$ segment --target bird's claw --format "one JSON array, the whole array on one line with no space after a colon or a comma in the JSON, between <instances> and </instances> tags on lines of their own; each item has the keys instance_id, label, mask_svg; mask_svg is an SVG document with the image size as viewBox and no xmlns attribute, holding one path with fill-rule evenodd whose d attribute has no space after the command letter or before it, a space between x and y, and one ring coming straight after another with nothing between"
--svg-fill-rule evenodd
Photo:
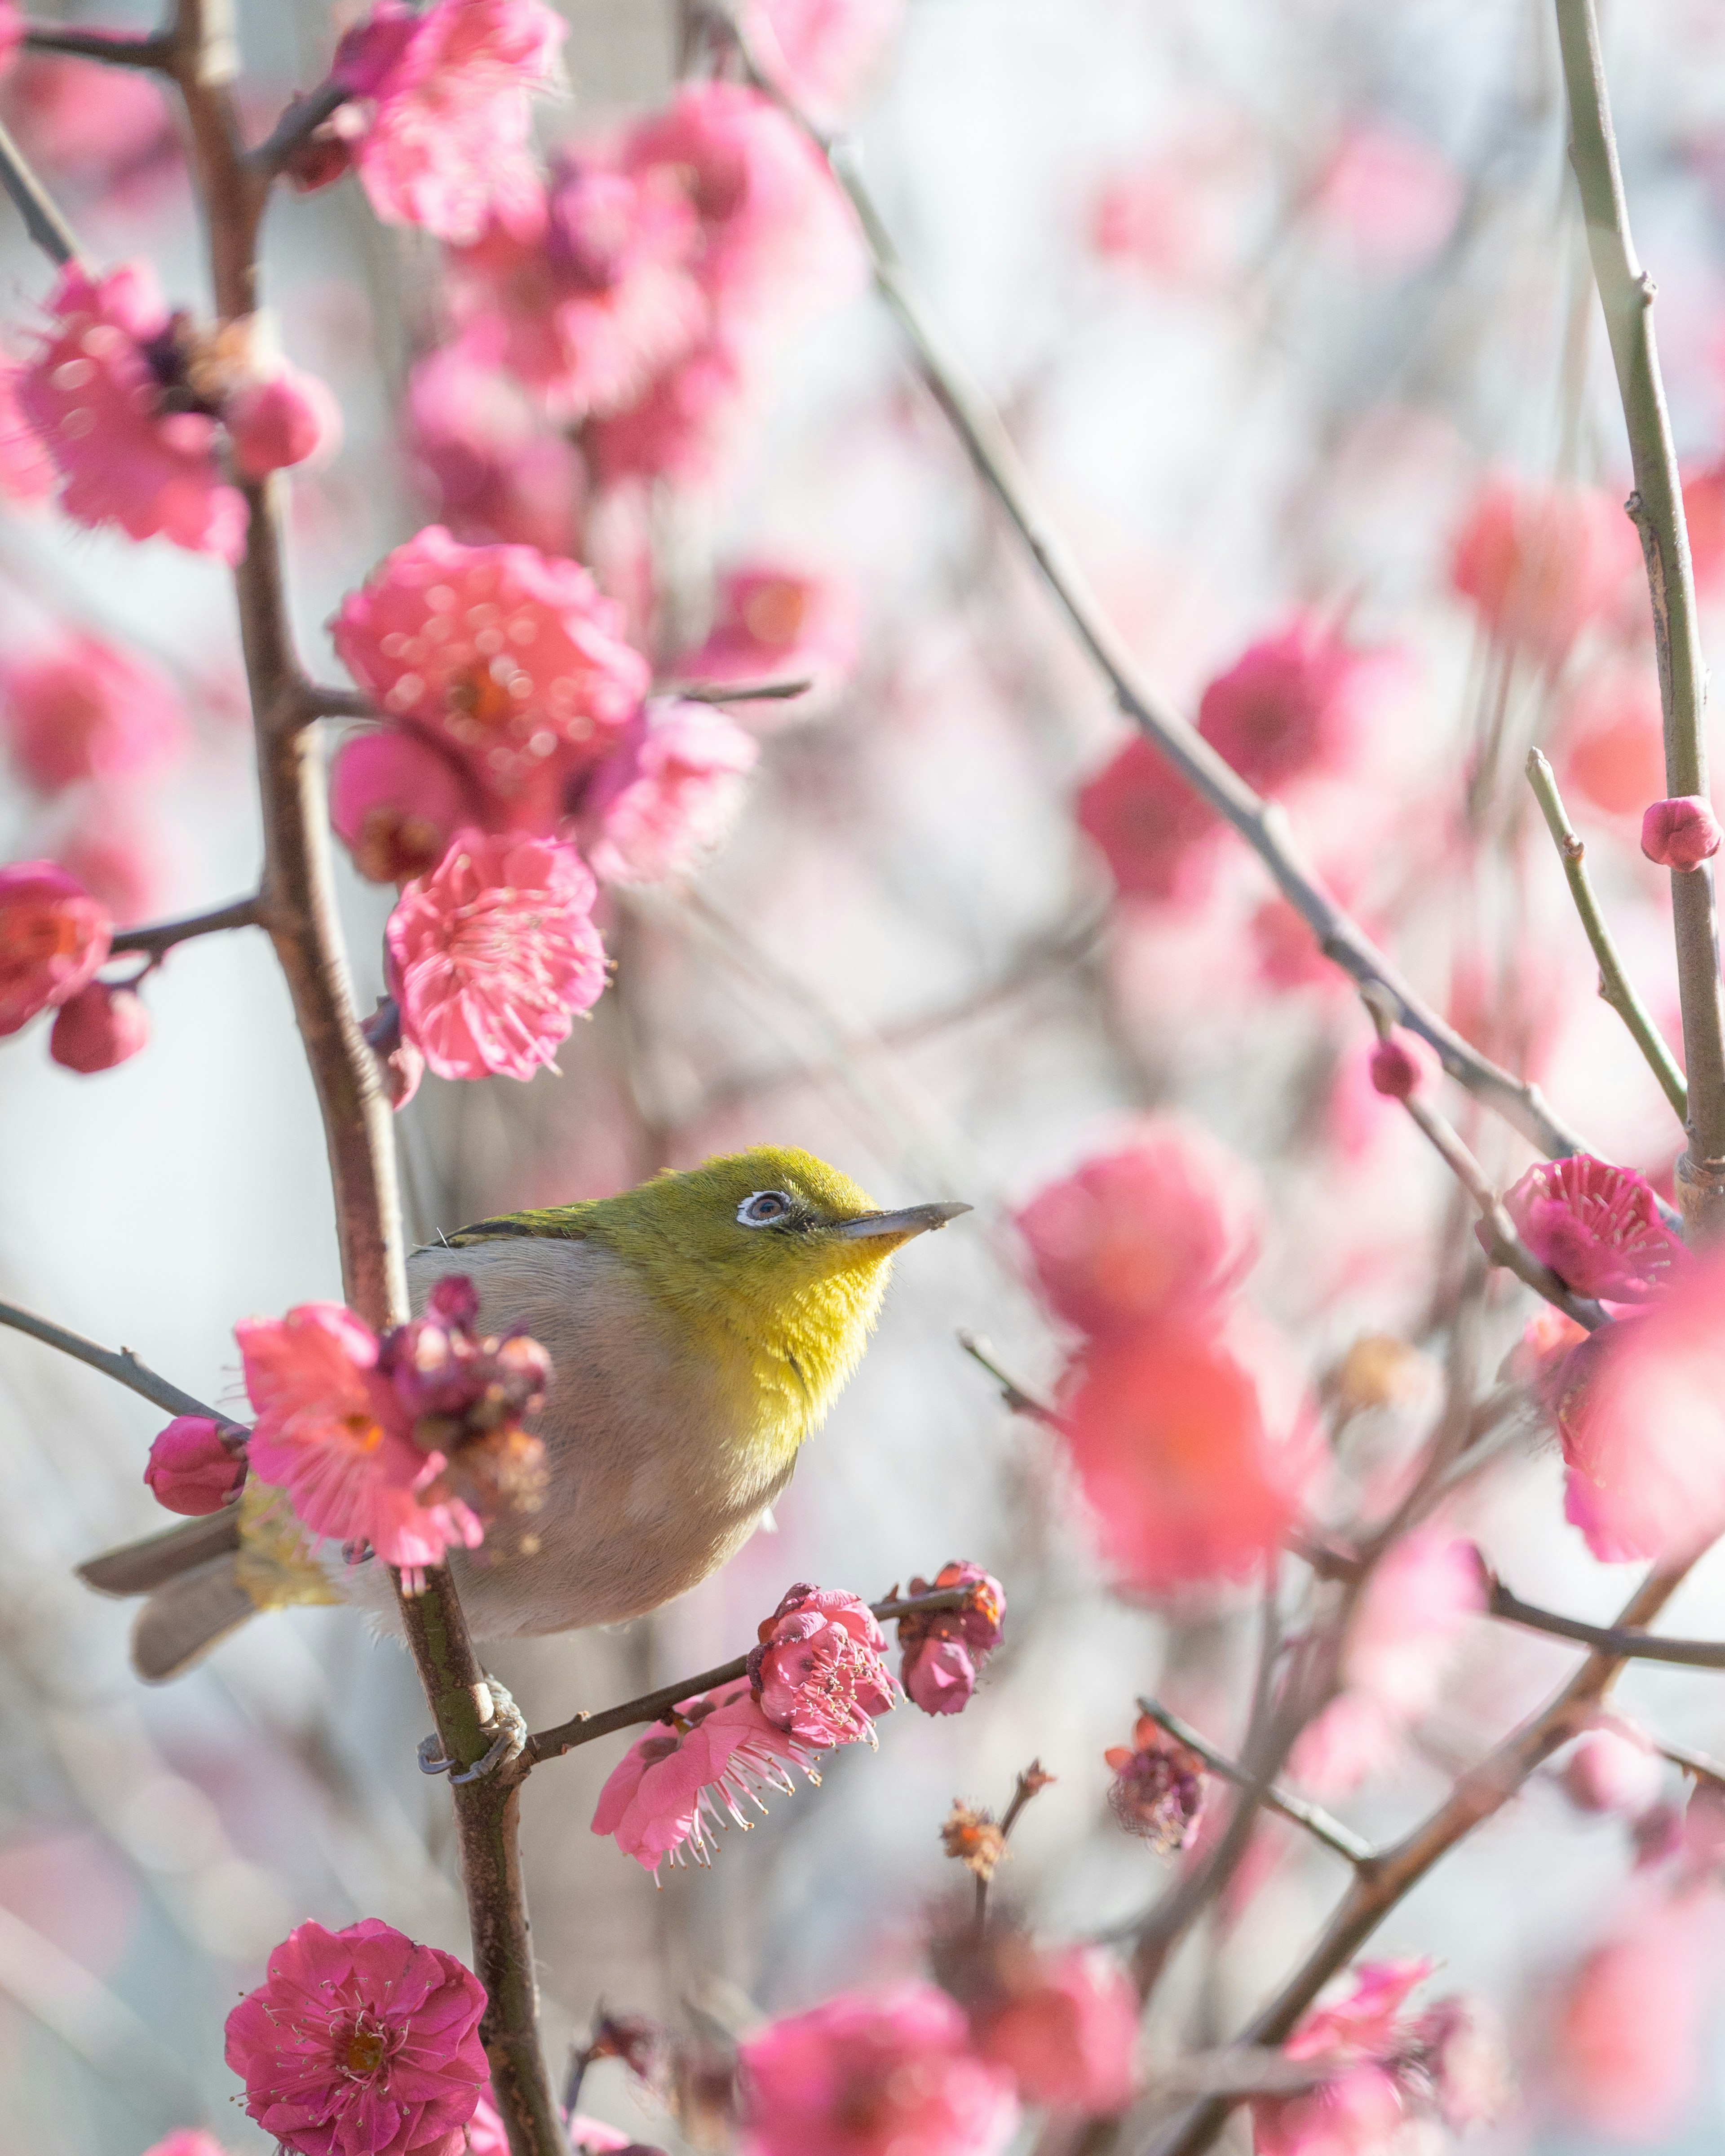
<instances>
[{"instance_id":1,"label":"bird's claw","mask_svg":"<svg viewBox=\"0 0 1725 2156\"><path fill-rule=\"evenodd\" d=\"M526 1721L505 1686L488 1674L485 1681L492 1703L490 1713L481 1721L481 1732L495 1734L489 1749L476 1763L461 1770L441 1752L439 1739L434 1733L423 1740L417 1751L419 1770L427 1774L449 1774L452 1785L465 1785L483 1779L517 1758L526 1748L528 1733Z\"/></svg>"}]
</instances>

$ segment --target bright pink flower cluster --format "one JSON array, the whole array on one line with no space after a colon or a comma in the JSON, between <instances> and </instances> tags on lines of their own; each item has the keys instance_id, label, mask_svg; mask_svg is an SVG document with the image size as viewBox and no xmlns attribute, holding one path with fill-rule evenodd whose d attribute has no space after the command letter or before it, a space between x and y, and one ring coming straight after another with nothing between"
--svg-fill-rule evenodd
<instances>
[{"instance_id":1,"label":"bright pink flower cluster","mask_svg":"<svg viewBox=\"0 0 1725 2156\"><path fill-rule=\"evenodd\" d=\"M244 2080L246 2111L267 2133L299 2156L454 2156L489 2073L478 2028L486 1995L478 1979L451 1954L413 1942L378 1919L367 1918L333 1934L312 1921L296 1927L270 1956L265 1981L229 2013L226 2025L227 2064Z\"/></svg>"},{"instance_id":2,"label":"bright pink flower cluster","mask_svg":"<svg viewBox=\"0 0 1725 2156\"><path fill-rule=\"evenodd\" d=\"M1658 1295L1677 1276L1689 1255L1680 1238L1665 1225L1653 1188L1641 1175L1589 1155L1579 1154L1533 1165L1505 1195L1505 1206L1528 1250L1579 1295L1623 1302L1643 1302Z\"/></svg>"},{"instance_id":3,"label":"bright pink flower cluster","mask_svg":"<svg viewBox=\"0 0 1725 2156\"><path fill-rule=\"evenodd\" d=\"M339 418L326 390L282 362L265 363L254 340L232 325L208 335L195 331L184 315L169 315L147 264L131 264L95 280L77 264L64 268L47 305L54 323L18 380L18 406L54 463L62 480L60 506L77 521L96 527L113 523L138 541L161 534L181 547L237 562L246 547L247 512L243 495L223 478L218 453L223 431L239 470L252 478L310 454L331 443Z\"/></svg>"},{"instance_id":4,"label":"bright pink flower cluster","mask_svg":"<svg viewBox=\"0 0 1725 2156\"><path fill-rule=\"evenodd\" d=\"M968 1591L965 1606L952 1611L911 1612L898 1620L901 1681L907 1696L927 1715L946 1715L962 1712L973 1696L982 1664L1001 1642L1006 1597L999 1581L972 1563L956 1560L943 1566L931 1582L913 1577L908 1591L912 1596L960 1587Z\"/></svg>"},{"instance_id":5,"label":"bright pink flower cluster","mask_svg":"<svg viewBox=\"0 0 1725 2156\"><path fill-rule=\"evenodd\" d=\"M752 1695L769 1722L808 1746L822 1748L875 1738L873 1716L891 1710L895 1703L894 1682L883 1661L886 1639L868 1606L853 1594L798 1584L788 1589L772 1617L762 1621L748 1661Z\"/></svg>"},{"instance_id":6,"label":"bright pink flower cluster","mask_svg":"<svg viewBox=\"0 0 1725 2156\"><path fill-rule=\"evenodd\" d=\"M153 1440L143 1478L158 1502L174 1512L198 1517L217 1512L239 1493L246 1477L245 1431L239 1426L199 1414L175 1417Z\"/></svg>"}]
</instances>

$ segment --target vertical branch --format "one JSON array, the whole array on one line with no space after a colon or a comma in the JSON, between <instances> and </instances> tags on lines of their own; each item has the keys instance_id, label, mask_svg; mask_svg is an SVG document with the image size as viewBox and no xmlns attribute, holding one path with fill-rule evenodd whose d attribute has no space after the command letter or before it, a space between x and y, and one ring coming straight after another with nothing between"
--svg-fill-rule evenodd
<instances>
[{"instance_id":1,"label":"vertical branch","mask_svg":"<svg viewBox=\"0 0 1725 2156\"><path fill-rule=\"evenodd\" d=\"M265 848L259 911L285 976L319 1101L331 1163L345 1293L351 1307L379 1331L408 1316L403 1244L390 1109L358 1022L335 895L317 721L319 701L297 662L288 612L278 483L244 486L249 519L246 554L234 572L238 611L256 738ZM513 2156L562 2156L565 2146L537 2037L537 1998L518 1850L519 1775L506 1770L452 1789L476 1970L489 1999L481 2030ZM185 101L195 186L206 218L217 311L230 321L254 312L258 295L257 239L271 182L269 172L247 163L232 85L237 64L230 0L181 0L167 43L167 66ZM448 1570L432 1568L420 1592L399 1595L406 1633L446 1758L466 1768L486 1753L494 1705Z\"/></svg>"},{"instance_id":2,"label":"vertical branch","mask_svg":"<svg viewBox=\"0 0 1725 2156\"><path fill-rule=\"evenodd\" d=\"M1660 371L1652 316L1655 286L1634 251L1611 118L1594 0L1554 0L1570 118L1570 151L1626 424L1635 489L1626 505L1640 536L1649 583L1662 701L1667 791L1672 796L1707 794L1707 773L1703 721L1706 685L1681 484ZM1725 1233L1725 1028L1722 1024L1714 886L1711 865L1671 875L1688 1095L1689 1149L1676 1178L1685 1214L1693 1233L1710 1238Z\"/></svg>"}]
</instances>

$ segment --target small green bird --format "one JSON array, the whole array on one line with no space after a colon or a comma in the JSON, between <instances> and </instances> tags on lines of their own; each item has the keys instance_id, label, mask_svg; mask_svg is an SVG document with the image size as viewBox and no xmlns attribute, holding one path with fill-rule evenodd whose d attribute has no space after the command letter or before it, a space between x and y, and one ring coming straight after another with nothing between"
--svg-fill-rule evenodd
<instances>
[{"instance_id":1,"label":"small green bird","mask_svg":"<svg viewBox=\"0 0 1725 2156\"><path fill-rule=\"evenodd\" d=\"M546 1445L547 1488L531 1534L449 1553L462 1601L477 1639L543 1634L626 1620L656 1608L697 1584L737 1551L788 1481L798 1452L858 1364L879 1311L896 1250L970 1208L953 1202L881 1211L844 1174L801 1150L762 1147L659 1177L617 1197L484 1220L412 1255L408 1275L416 1313L438 1278L466 1273L479 1294L481 1333L524 1328L548 1351L553 1368L544 1408L528 1426ZM91 1560L80 1575L104 1593L149 1595L133 1636L139 1674L157 1681L177 1674L270 1599L249 1583L237 1506ZM382 1567L331 1567L338 1595L389 1616L394 1599Z\"/></svg>"}]
</instances>

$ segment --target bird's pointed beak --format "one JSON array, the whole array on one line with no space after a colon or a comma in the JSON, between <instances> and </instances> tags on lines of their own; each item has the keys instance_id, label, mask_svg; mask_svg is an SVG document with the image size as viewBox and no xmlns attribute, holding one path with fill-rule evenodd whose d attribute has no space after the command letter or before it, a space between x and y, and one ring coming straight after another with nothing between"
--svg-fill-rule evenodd
<instances>
[{"instance_id":1,"label":"bird's pointed beak","mask_svg":"<svg viewBox=\"0 0 1725 2156\"><path fill-rule=\"evenodd\" d=\"M949 1220L974 1209L968 1204L954 1201L941 1201L890 1211L867 1214L839 1224L834 1232L848 1239L886 1240L901 1242L925 1232L942 1228Z\"/></svg>"}]
</instances>

